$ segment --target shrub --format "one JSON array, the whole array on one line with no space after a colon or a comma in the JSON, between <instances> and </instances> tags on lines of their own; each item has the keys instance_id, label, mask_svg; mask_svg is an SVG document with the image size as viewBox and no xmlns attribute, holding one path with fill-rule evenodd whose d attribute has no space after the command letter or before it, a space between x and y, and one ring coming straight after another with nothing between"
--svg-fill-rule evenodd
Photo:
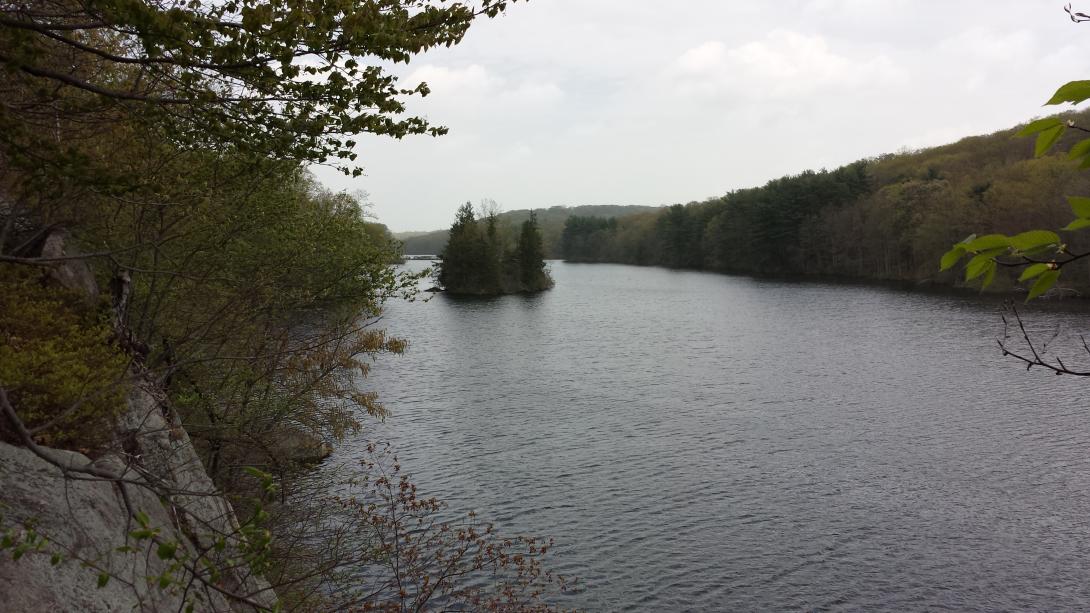
<instances>
[{"instance_id":1,"label":"shrub","mask_svg":"<svg viewBox=\"0 0 1090 613\"><path fill-rule=\"evenodd\" d=\"M113 334L105 308L88 303L84 296L56 287L41 270L24 266L4 265L0 267L0 386L7 390L11 403L28 429L36 431L36 439L40 444L83 451L93 451L109 441L114 421L124 406L124 381L128 360L111 341ZM13 424L0 420L0 438L8 442L21 443Z\"/></svg>"}]
</instances>

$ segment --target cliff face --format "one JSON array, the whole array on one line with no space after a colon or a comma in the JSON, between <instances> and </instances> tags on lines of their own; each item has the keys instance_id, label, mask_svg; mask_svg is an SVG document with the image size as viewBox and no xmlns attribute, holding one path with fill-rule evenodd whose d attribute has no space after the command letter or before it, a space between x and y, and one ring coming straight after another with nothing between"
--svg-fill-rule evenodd
<instances>
[{"instance_id":1,"label":"cliff face","mask_svg":"<svg viewBox=\"0 0 1090 613\"><path fill-rule=\"evenodd\" d=\"M61 470L25 449L0 443L0 485L3 489L6 525L21 525L27 521L35 522L35 528L67 555L99 560L101 568L116 575L104 587L96 588L98 571L73 563L50 564L51 555L27 554L15 561L7 551L0 560L0 600L8 611L65 611L178 610L184 607L181 597L160 591L141 578L163 573L168 565L154 556L120 556L115 550L127 544L129 518L116 487L104 481L65 480ZM147 512L152 521L159 525L170 525L170 519L164 507L145 489L131 495L132 502ZM69 466L83 467L89 464L88 458L78 453L59 451L55 455ZM115 461L100 461L99 467L119 470L123 467ZM216 597L210 609L227 609L227 603Z\"/></svg>"},{"instance_id":2,"label":"cliff face","mask_svg":"<svg viewBox=\"0 0 1090 613\"><path fill-rule=\"evenodd\" d=\"M81 453L34 446L18 447L0 442L0 511L3 529L8 530L9 547L0 554L0 611L187 611L246 611L271 609L277 600L269 584L244 563L247 543L229 501L218 492L164 394L151 379L134 369L124 412L116 425L114 450L93 461ZM52 276L67 287L93 291L94 282L85 266L64 264ZM19 543L33 543L22 556L14 560Z\"/></svg>"}]
</instances>

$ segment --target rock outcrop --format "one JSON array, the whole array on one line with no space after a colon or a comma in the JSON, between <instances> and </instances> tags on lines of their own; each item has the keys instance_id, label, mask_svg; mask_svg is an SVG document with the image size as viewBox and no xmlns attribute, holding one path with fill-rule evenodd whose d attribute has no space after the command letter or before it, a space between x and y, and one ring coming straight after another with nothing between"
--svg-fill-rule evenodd
<instances>
[{"instance_id":1,"label":"rock outcrop","mask_svg":"<svg viewBox=\"0 0 1090 613\"><path fill-rule=\"evenodd\" d=\"M91 612L184 610L186 596L175 590L160 590L154 578L168 571L168 563L140 548L136 554L121 554L117 549L135 544L128 534L137 527L128 513L117 486L106 481L67 479L58 467L41 459L29 450L0 443L0 484L2 488L6 526L20 526L31 521L36 532L51 540L41 552L29 552L16 561L8 551L0 559L0 607L7 611L84 611ZM184 536L172 529L170 513L148 489L130 488L129 497L132 505L148 515L150 525L169 527L162 537L181 540ZM213 611L228 611L232 608L220 593L201 593L205 602L200 608ZM74 452L56 451L72 467L84 467L92 463L87 457ZM98 461L97 466L120 471L124 467L115 459ZM101 571L112 576L102 587L98 585ZM63 559L55 565L51 560L53 553L60 553ZM95 565L91 569L76 560L83 560Z\"/></svg>"},{"instance_id":2,"label":"rock outcrop","mask_svg":"<svg viewBox=\"0 0 1090 613\"><path fill-rule=\"evenodd\" d=\"M277 597L266 581L243 562L246 542L230 502L216 489L162 389L135 366L124 411L116 426L114 450L92 461L87 455L70 451L0 443L0 525L16 544L27 541L28 527L47 540L15 560L11 546L0 553L0 611L53 612L185 611L191 604L194 611L250 611L272 609ZM65 286L95 296L99 293L89 268L78 260L66 260L54 269L51 276ZM50 258L64 255L62 236L45 240ZM139 530L154 531L155 536L139 535Z\"/></svg>"},{"instance_id":3,"label":"rock outcrop","mask_svg":"<svg viewBox=\"0 0 1090 613\"><path fill-rule=\"evenodd\" d=\"M5 527L30 525L50 542L39 551L32 551L14 561L9 553L0 556L0 611L182 611L192 602L195 611L247 611L273 608L277 598L266 582L247 568L228 562L237 559L242 537L231 504L215 489L183 427L170 414L164 396L146 379L135 384L117 432L123 450L92 461L85 454L48 449L49 462L28 449L0 443L0 497ZM146 515L148 526L159 531L155 540L135 540L130 534L141 527L133 518L134 512ZM181 552L165 561L156 554L159 542L179 543ZM212 582L208 574L195 573L186 566L202 567L201 558L222 567ZM117 482L85 475L79 470L90 467L119 476ZM174 578L164 589L157 582L166 572ZM98 587L98 577L103 571L111 576L104 586ZM62 554L60 563L52 564L53 553ZM224 549L217 551L216 544L222 537ZM175 561L188 562L179 568Z\"/></svg>"}]
</instances>

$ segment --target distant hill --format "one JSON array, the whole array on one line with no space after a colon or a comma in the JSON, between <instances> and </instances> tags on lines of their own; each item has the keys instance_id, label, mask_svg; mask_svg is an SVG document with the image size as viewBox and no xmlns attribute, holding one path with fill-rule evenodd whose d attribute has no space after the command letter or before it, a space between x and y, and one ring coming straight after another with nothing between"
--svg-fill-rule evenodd
<instances>
[{"instance_id":1,"label":"distant hill","mask_svg":"<svg viewBox=\"0 0 1090 613\"><path fill-rule=\"evenodd\" d=\"M428 234L433 231L408 231L404 232L394 233L395 238L402 240Z\"/></svg>"},{"instance_id":2,"label":"distant hill","mask_svg":"<svg viewBox=\"0 0 1090 613\"><path fill-rule=\"evenodd\" d=\"M612 205L588 205L571 207L558 206L542 209L535 209L547 257L560 258L560 238L565 221L571 216L622 217L656 210L659 207ZM448 237L448 228L429 232L409 232L395 233L394 237L402 241L405 255L430 255L440 253L446 244ZM499 216L501 224L516 226L529 218L529 208L503 212Z\"/></svg>"},{"instance_id":3,"label":"distant hill","mask_svg":"<svg viewBox=\"0 0 1090 613\"><path fill-rule=\"evenodd\" d=\"M419 232L394 233L394 237L403 242L403 252L406 256L417 255L434 255L438 254L446 243L448 238L448 230L434 230L436 231Z\"/></svg>"}]
</instances>

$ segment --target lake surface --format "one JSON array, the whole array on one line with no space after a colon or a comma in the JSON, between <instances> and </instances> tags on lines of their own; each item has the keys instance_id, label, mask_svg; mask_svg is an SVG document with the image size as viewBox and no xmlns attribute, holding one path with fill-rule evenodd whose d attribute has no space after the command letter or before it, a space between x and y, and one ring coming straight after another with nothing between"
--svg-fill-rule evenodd
<instances>
[{"instance_id":1,"label":"lake surface","mask_svg":"<svg viewBox=\"0 0 1090 613\"><path fill-rule=\"evenodd\" d=\"M1090 602L1090 380L1029 371L997 350L1001 302L976 296L917 293L888 288L770 280L623 266L552 263L556 289L539 295L463 300L439 294L427 302L389 304L384 325L413 343L403 357L381 359L367 381L394 414L383 424L370 423L362 437L390 441L423 493L440 497L458 511L475 510L506 532L551 536L557 541L551 567L582 582L559 603L595 611L820 610L1087 610ZM1068 364L1090 364L1068 335L1090 328L1090 317L1069 308L1028 312L1032 330L1064 332L1054 345ZM352 462L360 441L349 441L336 452L330 465Z\"/></svg>"}]
</instances>

